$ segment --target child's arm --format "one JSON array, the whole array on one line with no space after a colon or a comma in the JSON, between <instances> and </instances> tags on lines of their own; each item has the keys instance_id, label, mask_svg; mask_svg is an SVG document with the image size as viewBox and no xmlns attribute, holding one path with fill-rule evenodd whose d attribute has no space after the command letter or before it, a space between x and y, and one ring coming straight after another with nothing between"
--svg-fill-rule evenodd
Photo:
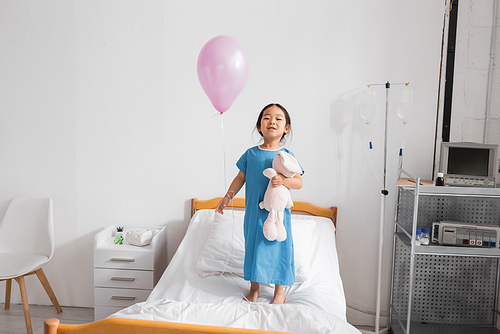
<instances>
[{"instance_id":1,"label":"child's arm","mask_svg":"<svg viewBox=\"0 0 500 334\"><path fill-rule=\"evenodd\" d=\"M239 171L239 172L235 178L232 182L226 194L221 200L218 204L215 210L219 213L222 214L224 209L228 204L231 199L235 197L244 184L246 179L246 175L243 172Z\"/></svg>"},{"instance_id":2,"label":"child's arm","mask_svg":"<svg viewBox=\"0 0 500 334\"><path fill-rule=\"evenodd\" d=\"M289 178L285 177L281 174L278 174L271 180L273 187L277 187L281 185L283 185L288 188L291 189L301 189L303 185L303 180L301 176L302 175L296 174L293 178Z\"/></svg>"}]
</instances>

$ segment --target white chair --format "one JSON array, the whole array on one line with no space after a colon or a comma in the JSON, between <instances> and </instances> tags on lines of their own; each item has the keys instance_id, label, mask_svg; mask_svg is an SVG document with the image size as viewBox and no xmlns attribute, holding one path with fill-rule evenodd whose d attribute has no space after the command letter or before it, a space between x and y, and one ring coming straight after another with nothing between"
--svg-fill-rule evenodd
<instances>
[{"instance_id":1,"label":"white chair","mask_svg":"<svg viewBox=\"0 0 500 334\"><path fill-rule=\"evenodd\" d=\"M24 276L36 274L58 313L63 312L42 268L52 257L54 252L53 219L52 198L44 198L15 197L10 203L0 225L0 281L6 281L5 310L10 308L11 287L13 278L19 285L26 325L28 334L32 334L32 328Z\"/></svg>"}]
</instances>

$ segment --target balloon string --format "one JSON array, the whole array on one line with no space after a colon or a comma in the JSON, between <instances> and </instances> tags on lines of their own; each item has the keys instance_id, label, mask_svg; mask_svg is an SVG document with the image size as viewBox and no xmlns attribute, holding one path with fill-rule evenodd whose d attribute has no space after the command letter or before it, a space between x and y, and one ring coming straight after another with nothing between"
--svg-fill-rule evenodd
<instances>
[{"instance_id":1,"label":"balloon string","mask_svg":"<svg viewBox=\"0 0 500 334\"><path fill-rule=\"evenodd\" d=\"M223 113L220 114L221 118L221 131L222 135L223 151L223 164L224 164L223 168L224 176L224 190L225 192L227 188L226 173L226 152L225 143L224 130Z\"/></svg>"},{"instance_id":2,"label":"balloon string","mask_svg":"<svg viewBox=\"0 0 500 334\"><path fill-rule=\"evenodd\" d=\"M221 290L223 290L222 279L227 268L231 253L232 253L234 240L235 228L234 204L234 202L231 202L232 222L232 230L231 245L229 250L227 256L223 270L220 276L219 282L220 284ZM225 141L224 130L223 113L220 113L221 117L221 130L223 146L223 159L224 167L223 165L224 175L224 189L227 190L226 164L226 154ZM234 192L231 191L232 195L230 195L229 200L231 201L235 196ZM225 293L223 293L227 296L231 296ZM227 189L228 193L231 192Z\"/></svg>"}]
</instances>

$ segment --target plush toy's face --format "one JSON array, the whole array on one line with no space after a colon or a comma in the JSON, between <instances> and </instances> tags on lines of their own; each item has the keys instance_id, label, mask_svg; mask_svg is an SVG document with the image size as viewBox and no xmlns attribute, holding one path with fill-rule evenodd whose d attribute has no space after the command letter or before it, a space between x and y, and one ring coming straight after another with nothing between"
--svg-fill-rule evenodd
<instances>
[{"instance_id":1,"label":"plush toy's face","mask_svg":"<svg viewBox=\"0 0 500 334\"><path fill-rule=\"evenodd\" d=\"M279 151L276 156L273 160L273 164L272 165L274 170L279 173L287 177L293 177L297 174L301 173L301 169L299 164L293 156L283 151Z\"/></svg>"},{"instance_id":2,"label":"plush toy's face","mask_svg":"<svg viewBox=\"0 0 500 334\"><path fill-rule=\"evenodd\" d=\"M295 175L295 173L288 171L284 166L281 158L280 155L278 155L274 158L273 163L273 169L274 169L279 173L286 177L294 177Z\"/></svg>"}]
</instances>

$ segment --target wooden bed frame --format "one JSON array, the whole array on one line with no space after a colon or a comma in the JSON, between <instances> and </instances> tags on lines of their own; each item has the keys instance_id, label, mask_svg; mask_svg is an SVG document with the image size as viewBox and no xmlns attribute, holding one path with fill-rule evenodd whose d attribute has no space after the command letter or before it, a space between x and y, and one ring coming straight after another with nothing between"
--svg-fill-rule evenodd
<instances>
[{"instance_id":1,"label":"wooden bed frame","mask_svg":"<svg viewBox=\"0 0 500 334\"><path fill-rule=\"evenodd\" d=\"M232 334L238 333L249 334L282 334L282 332L223 327L202 325L197 325L180 323L119 318L109 318L94 322L85 324L74 325L68 324L61 324L59 319L54 318L44 321L44 334L141 334L145 333L152 334L202 334L209 333ZM306 202L294 202L294 206L290 209L294 212L304 212L316 216L331 218L335 226L337 221L337 207L325 208L321 208ZM203 201L193 198L191 201L191 217L197 210L206 209L214 209L222 197ZM245 203L243 198L235 198L229 203L228 208L245 208Z\"/></svg>"},{"instance_id":2,"label":"wooden bed frame","mask_svg":"<svg viewBox=\"0 0 500 334\"><path fill-rule=\"evenodd\" d=\"M331 219L336 227L337 215L337 207L323 208L319 207L307 202L294 201L291 210L293 212L301 212L310 214L314 216L318 216L327 218ZM219 197L208 200L201 201L196 198L191 199L191 218L197 210L206 209L214 209L222 198L223 197ZM227 207L228 209L233 208L245 208L245 198L235 198L230 201Z\"/></svg>"}]
</instances>

